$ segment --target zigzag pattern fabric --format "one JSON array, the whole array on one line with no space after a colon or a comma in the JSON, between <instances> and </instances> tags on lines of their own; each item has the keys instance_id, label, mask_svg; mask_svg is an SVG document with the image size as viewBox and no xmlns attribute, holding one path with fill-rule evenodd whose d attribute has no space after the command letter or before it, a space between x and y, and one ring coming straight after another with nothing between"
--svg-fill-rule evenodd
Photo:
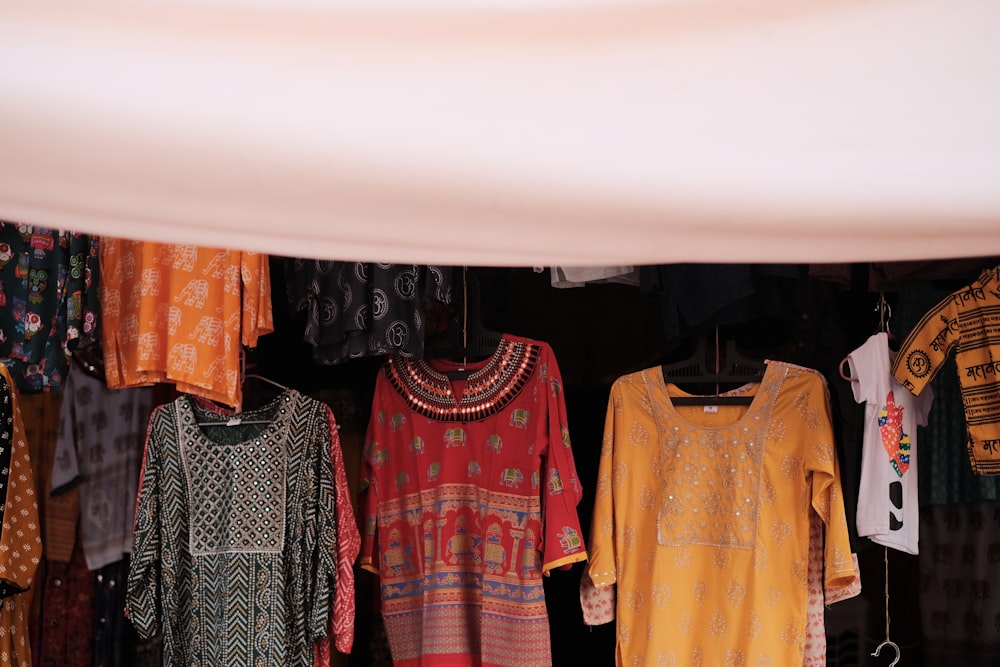
<instances>
[{"instance_id":1,"label":"zigzag pattern fabric","mask_svg":"<svg viewBox=\"0 0 1000 667\"><path fill-rule=\"evenodd\" d=\"M151 418L137 504L132 564L128 582L128 613L139 634L147 639L161 631L164 639L164 665L238 667L255 665L312 666L313 644L326 636L336 582L336 498L331 459L331 416L327 405L289 389L267 406L235 416L204 408L188 395L156 409ZM226 426L238 418L241 425Z\"/></svg>"}]
</instances>

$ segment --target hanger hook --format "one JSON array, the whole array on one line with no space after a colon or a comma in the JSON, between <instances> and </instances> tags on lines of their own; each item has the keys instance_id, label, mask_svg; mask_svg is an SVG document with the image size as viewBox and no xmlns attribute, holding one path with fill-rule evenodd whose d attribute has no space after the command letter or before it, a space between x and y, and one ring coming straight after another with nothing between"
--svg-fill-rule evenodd
<instances>
[{"instance_id":1,"label":"hanger hook","mask_svg":"<svg viewBox=\"0 0 1000 667\"><path fill-rule=\"evenodd\" d=\"M880 652L883 647L890 646L895 650L895 657L888 667L894 667L900 660L900 649L894 642L887 640L879 645L871 655L875 657L879 657Z\"/></svg>"},{"instance_id":2,"label":"hanger hook","mask_svg":"<svg viewBox=\"0 0 1000 667\"><path fill-rule=\"evenodd\" d=\"M892 312L891 307L885 297L884 291L879 291L879 299L874 309L879 315L879 331L889 333L889 323L891 319Z\"/></svg>"}]
</instances>

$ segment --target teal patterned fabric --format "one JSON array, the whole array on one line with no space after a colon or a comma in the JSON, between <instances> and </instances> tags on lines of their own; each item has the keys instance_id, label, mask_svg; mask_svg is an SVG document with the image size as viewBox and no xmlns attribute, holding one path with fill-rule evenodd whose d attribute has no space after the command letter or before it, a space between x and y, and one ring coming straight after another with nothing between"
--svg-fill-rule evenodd
<instances>
[{"instance_id":1,"label":"teal patterned fabric","mask_svg":"<svg viewBox=\"0 0 1000 667\"><path fill-rule=\"evenodd\" d=\"M70 353L75 346L86 346L97 340L98 312L98 239L94 237L42 227L0 222L0 359L8 367L21 394L61 390L67 373Z\"/></svg>"},{"instance_id":2,"label":"teal patterned fabric","mask_svg":"<svg viewBox=\"0 0 1000 667\"><path fill-rule=\"evenodd\" d=\"M289 389L268 406L238 415L241 425L225 425L234 417L200 407L192 397L184 396L155 410L151 419L140 488L127 599L130 618L141 637L148 638L163 631L164 664L180 667L312 666L314 642L326 636L335 583L336 559L335 493L332 469L328 406Z\"/></svg>"}]
</instances>

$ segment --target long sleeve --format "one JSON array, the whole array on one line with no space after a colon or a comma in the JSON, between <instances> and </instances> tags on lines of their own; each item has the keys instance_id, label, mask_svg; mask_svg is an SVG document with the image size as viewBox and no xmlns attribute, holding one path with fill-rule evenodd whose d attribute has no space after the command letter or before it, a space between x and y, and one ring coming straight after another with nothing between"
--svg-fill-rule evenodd
<instances>
[{"instance_id":1,"label":"long sleeve","mask_svg":"<svg viewBox=\"0 0 1000 667\"><path fill-rule=\"evenodd\" d=\"M0 456L5 474L0 491L0 509L2 513L2 529L0 533L0 597L4 598L0 610L0 654L4 657L3 664L30 665L32 660L28 629L32 596L20 594L31 586L42 556L42 543L39 531L39 518L28 446L17 402L17 395L13 379L5 365L0 362L0 413L3 419L0 425Z\"/></svg>"},{"instance_id":2,"label":"long sleeve","mask_svg":"<svg viewBox=\"0 0 1000 667\"><path fill-rule=\"evenodd\" d=\"M834 442L834 434L826 384L820 375L815 373L815 380L796 402L805 425L804 460L807 474L811 475L811 506L825 525L826 533L824 559L824 585L827 591L834 591L851 586L855 582L856 567L852 557L838 463Z\"/></svg>"},{"instance_id":3,"label":"long sleeve","mask_svg":"<svg viewBox=\"0 0 1000 667\"><path fill-rule=\"evenodd\" d=\"M243 289L241 338L244 345L256 348L258 336L273 332L273 320L268 255L247 251L241 254L240 263L240 271Z\"/></svg>"},{"instance_id":4,"label":"long sleeve","mask_svg":"<svg viewBox=\"0 0 1000 667\"><path fill-rule=\"evenodd\" d=\"M616 435L621 420L615 420L622 400L617 382L612 388L606 416L589 544L589 563L581 579L581 602L584 623L588 625L599 625L613 621L615 617L616 591L614 585L616 581L615 509L612 488L612 474Z\"/></svg>"},{"instance_id":5,"label":"long sleeve","mask_svg":"<svg viewBox=\"0 0 1000 667\"><path fill-rule=\"evenodd\" d=\"M387 381L381 372L377 378L371 418L367 428L363 452L359 482L359 523L364 527L361 536L360 565L364 569L379 576L379 550L377 522L379 499L379 489L376 471L376 467L382 463L388 455L384 441L385 413L383 402L383 393L387 389L382 385Z\"/></svg>"},{"instance_id":6,"label":"long sleeve","mask_svg":"<svg viewBox=\"0 0 1000 667\"><path fill-rule=\"evenodd\" d=\"M3 424L0 430L0 462L4 476L0 478L0 510L2 518L2 530L0 534L0 597L7 597L27 590L31 584L42 554L42 547L39 530L39 520L32 472L23 424L16 402L16 396L12 378L3 367L0 379L0 400L3 410Z\"/></svg>"},{"instance_id":7,"label":"long sleeve","mask_svg":"<svg viewBox=\"0 0 1000 667\"><path fill-rule=\"evenodd\" d=\"M330 631L327 639L316 644L313 664L317 667L330 665L330 636L336 649L342 653L350 653L354 643L354 564L361 549L361 539L347 483L347 473L344 467L344 454L340 447L340 435L332 410L327 413L330 430L330 453L333 464L333 482L337 497L337 587L334 594L333 613L330 619Z\"/></svg>"},{"instance_id":8,"label":"long sleeve","mask_svg":"<svg viewBox=\"0 0 1000 667\"><path fill-rule=\"evenodd\" d=\"M942 367L949 356L958 344L960 337L959 319L961 298L956 294L952 294L941 301L924 315L912 331L908 334L895 358L892 367L892 374L900 383L914 394L919 395L930 383Z\"/></svg>"},{"instance_id":9,"label":"long sleeve","mask_svg":"<svg viewBox=\"0 0 1000 667\"><path fill-rule=\"evenodd\" d=\"M625 434L618 433L622 427L622 420L618 417L621 410L621 400L620 385L617 381L612 388L607 409L592 519L588 573L593 585L599 588L609 586L616 583L616 566L617 560L615 503L614 502L613 475L616 441Z\"/></svg>"},{"instance_id":10,"label":"long sleeve","mask_svg":"<svg viewBox=\"0 0 1000 667\"><path fill-rule=\"evenodd\" d=\"M360 536L349 491L338 429L332 422L334 417L330 412L332 440L331 445L337 496L338 556L338 583L335 597L334 630L335 643L337 650L343 653L348 653L352 650L355 614L355 581L353 568L360 552Z\"/></svg>"},{"instance_id":11,"label":"long sleeve","mask_svg":"<svg viewBox=\"0 0 1000 667\"><path fill-rule=\"evenodd\" d=\"M153 424L158 416L155 412L150 421L139 478L140 484L137 495L133 539L133 547L127 583L126 607L129 617L139 636L145 639L152 638L160 632L161 600L161 565L162 559L160 535L160 469L158 444L154 436Z\"/></svg>"},{"instance_id":12,"label":"long sleeve","mask_svg":"<svg viewBox=\"0 0 1000 667\"><path fill-rule=\"evenodd\" d=\"M338 557L337 533L337 497L331 451L331 444L336 435L336 425L329 407L322 403L321 407L325 417L321 432L325 435L317 440L318 455L316 508L308 522L313 524L311 528L307 527L307 534L316 541L310 562L304 561L311 572L303 572L309 577L310 591L306 594L312 608L308 615L308 638L311 643L327 637L332 615L332 605L337 584Z\"/></svg>"},{"instance_id":13,"label":"long sleeve","mask_svg":"<svg viewBox=\"0 0 1000 667\"><path fill-rule=\"evenodd\" d=\"M354 564L361 549L361 539L347 483L347 472L344 466L344 453L340 446L340 431L332 411L327 411L327 419L330 429L330 453L333 464L333 480L337 498L337 587L334 594L333 613L330 618L330 631L324 640L316 643L313 658L313 667L325 667L330 664L330 642L332 637L334 647L342 653L350 653L354 645L354 620L355 612L354 589Z\"/></svg>"},{"instance_id":14,"label":"long sleeve","mask_svg":"<svg viewBox=\"0 0 1000 667\"><path fill-rule=\"evenodd\" d=\"M71 489L79 482L80 472L77 451L77 428L76 403L75 399L77 374L75 372L68 375L64 391L64 398L60 407L59 425L50 490L50 495L58 495Z\"/></svg>"},{"instance_id":15,"label":"long sleeve","mask_svg":"<svg viewBox=\"0 0 1000 667\"><path fill-rule=\"evenodd\" d=\"M543 368L541 380L544 385L548 404L546 411L548 418L546 438L548 445L544 468L543 506L544 536L542 555L542 572L547 575L551 570L588 559L576 508L582 498L582 489L578 478L572 453L562 380L554 355L546 348L543 354Z\"/></svg>"}]
</instances>

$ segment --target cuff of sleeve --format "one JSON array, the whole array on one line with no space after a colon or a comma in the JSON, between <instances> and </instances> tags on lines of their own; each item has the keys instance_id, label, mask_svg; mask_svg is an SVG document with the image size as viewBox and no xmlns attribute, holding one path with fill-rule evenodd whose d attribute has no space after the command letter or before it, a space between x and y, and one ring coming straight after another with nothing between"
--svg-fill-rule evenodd
<instances>
[{"instance_id":1,"label":"cuff of sleeve","mask_svg":"<svg viewBox=\"0 0 1000 667\"><path fill-rule=\"evenodd\" d=\"M584 624L590 626L606 624L615 620L616 591L614 586L596 587L585 569L581 578L580 598Z\"/></svg>"},{"instance_id":2,"label":"cuff of sleeve","mask_svg":"<svg viewBox=\"0 0 1000 667\"><path fill-rule=\"evenodd\" d=\"M543 564L542 569L543 575L548 576L552 570L577 562L584 561L588 558L586 551L581 551L581 552L569 555L559 559Z\"/></svg>"},{"instance_id":3,"label":"cuff of sleeve","mask_svg":"<svg viewBox=\"0 0 1000 667\"><path fill-rule=\"evenodd\" d=\"M861 591L861 585L860 572L857 555L852 553L852 561L853 567L851 573L851 577L849 581L846 576L836 578L836 585L828 585L826 593L826 604L829 605L858 596Z\"/></svg>"}]
</instances>

